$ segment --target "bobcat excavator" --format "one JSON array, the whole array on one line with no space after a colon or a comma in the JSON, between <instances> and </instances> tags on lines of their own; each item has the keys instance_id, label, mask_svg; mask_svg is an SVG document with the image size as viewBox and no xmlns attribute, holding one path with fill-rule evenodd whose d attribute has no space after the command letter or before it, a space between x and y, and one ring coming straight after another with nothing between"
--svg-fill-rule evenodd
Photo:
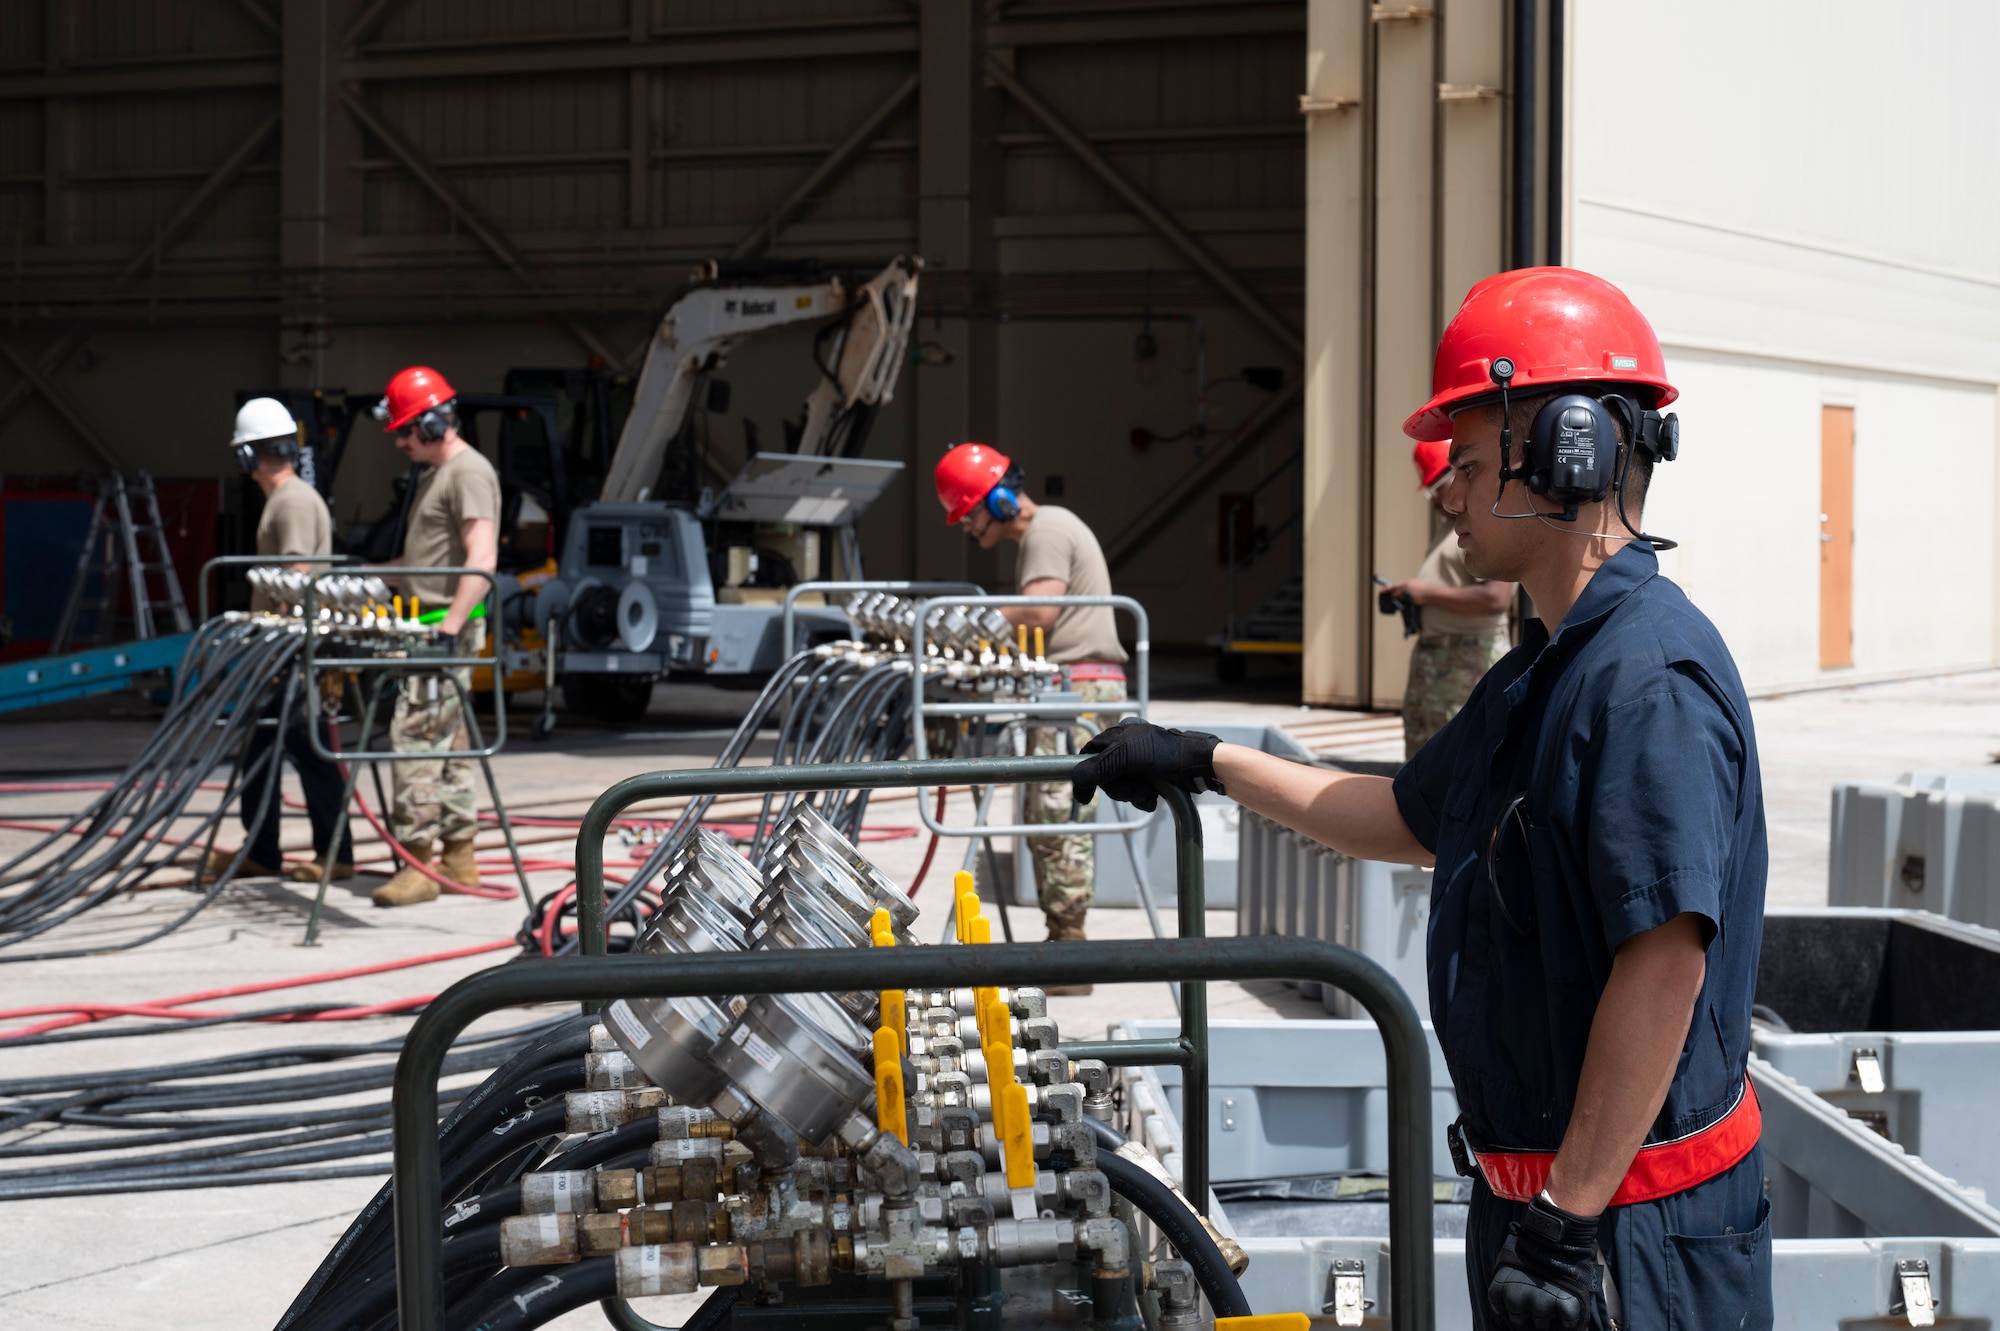
<instances>
[{"instance_id":1,"label":"bobcat excavator","mask_svg":"<svg viewBox=\"0 0 2000 1331\"><path fill-rule=\"evenodd\" d=\"M866 281L853 282L808 263L704 264L657 324L596 500L550 511L552 566L501 581L508 643L500 648L510 687L562 686L567 702L611 721L643 716L654 682L671 672L754 679L776 667L790 648L780 641L779 615L785 587L819 578L863 576L854 524L900 471L902 463L858 458L876 413L890 398L908 354L922 260L900 256ZM798 422L786 422L783 453L756 450L733 475L717 468L691 426L697 403L725 410L728 384L715 377L736 347L763 332L821 322L811 349L815 379ZM800 614L810 636L843 636L847 625L838 612L822 609ZM550 488L558 496L574 492L560 474L560 446L552 446ZM534 733L546 736L555 720L547 703Z\"/></svg>"}]
</instances>

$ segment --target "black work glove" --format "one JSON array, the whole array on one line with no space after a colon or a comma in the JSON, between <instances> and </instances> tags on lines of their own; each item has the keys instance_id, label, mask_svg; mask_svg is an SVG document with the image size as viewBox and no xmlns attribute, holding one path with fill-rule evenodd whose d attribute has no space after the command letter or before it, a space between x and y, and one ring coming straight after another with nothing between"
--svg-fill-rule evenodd
<instances>
[{"instance_id":1,"label":"black work glove","mask_svg":"<svg viewBox=\"0 0 2000 1331\"><path fill-rule=\"evenodd\" d=\"M1214 770L1213 753L1220 740L1214 735L1160 727L1135 718L1130 718L1097 734L1084 747L1085 758L1072 769L1073 798L1080 804L1089 804L1099 788L1115 800L1149 813L1157 807L1158 793L1151 780L1159 777L1192 794L1207 791L1222 792L1223 787Z\"/></svg>"},{"instance_id":2,"label":"black work glove","mask_svg":"<svg viewBox=\"0 0 2000 1331\"><path fill-rule=\"evenodd\" d=\"M1602 1273L1596 1255L1597 1218L1573 1215L1552 1204L1545 1193L1530 1202L1525 1216L1510 1225L1511 1234L1502 1247L1486 1298L1500 1325L1516 1331L1577 1331L1590 1323Z\"/></svg>"}]
</instances>

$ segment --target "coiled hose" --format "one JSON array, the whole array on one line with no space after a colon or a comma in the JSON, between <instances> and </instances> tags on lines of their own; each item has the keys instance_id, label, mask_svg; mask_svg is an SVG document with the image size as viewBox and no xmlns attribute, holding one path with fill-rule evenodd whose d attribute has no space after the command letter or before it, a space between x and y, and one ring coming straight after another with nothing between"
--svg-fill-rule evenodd
<instances>
[{"instance_id":1,"label":"coiled hose","mask_svg":"<svg viewBox=\"0 0 2000 1331\"><path fill-rule=\"evenodd\" d=\"M1197 1217L1177 1194L1139 1165L1117 1154L1129 1141L1109 1125L1086 1115L1083 1120L1090 1125L1100 1144L1095 1166L1106 1175L1112 1190L1125 1198L1160 1229L1183 1259L1188 1262L1216 1317L1247 1317L1253 1313L1234 1273Z\"/></svg>"}]
</instances>

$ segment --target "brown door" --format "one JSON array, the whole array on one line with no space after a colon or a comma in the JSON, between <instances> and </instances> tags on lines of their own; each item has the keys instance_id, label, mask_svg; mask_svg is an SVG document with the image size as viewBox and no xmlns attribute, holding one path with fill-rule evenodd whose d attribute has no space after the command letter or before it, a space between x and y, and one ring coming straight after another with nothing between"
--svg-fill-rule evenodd
<instances>
[{"instance_id":1,"label":"brown door","mask_svg":"<svg viewBox=\"0 0 2000 1331\"><path fill-rule=\"evenodd\" d=\"M1852 599L1853 593L1854 408L1827 406L1822 408L1822 444L1820 542L1820 667L1824 669L1853 665Z\"/></svg>"}]
</instances>

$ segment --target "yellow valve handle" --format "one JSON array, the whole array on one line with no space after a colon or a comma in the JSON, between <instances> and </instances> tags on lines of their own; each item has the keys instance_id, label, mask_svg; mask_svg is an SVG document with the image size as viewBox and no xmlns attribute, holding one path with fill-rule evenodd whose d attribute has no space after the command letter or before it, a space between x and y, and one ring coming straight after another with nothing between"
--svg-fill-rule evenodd
<instances>
[{"instance_id":1,"label":"yellow valve handle","mask_svg":"<svg viewBox=\"0 0 2000 1331\"><path fill-rule=\"evenodd\" d=\"M882 1028L895 1034L899 1050L906 1055L908 1051L908 1037L905 993L899 989L880 990L880 1015ZM896 943L889 913L886 909L876 909L871 920L872 945L876 947L894 947Z\"/></svg>"},{"instance_id":2,"label":"yellow valve handle","mask_svg":"<svg viewBox=\"0 0 2000 1331\"><path fill-rule=\"evenodd\" d=\"M1286 1312L1232 1317L1219 1317L1215 1319L1216 1331L1311 1331L1312 1319L1304 1312Z\"/></svg>"},{"instance_id":3,"label":"yellow valve handle","mask_svg":"<svg viewBox=\"0 0 2000 1331\"><path fill-rule=\"evenodd\" d=\"M1034 1184L1032 1125L1025 1087L1009 1080L997 1088L993 1101L1004 1154L1007 1183L1010 1191L1032 1188Z\"/></svg>"},{"instance_id":4,"label":"yellow valve handle","mask_svg":"<svg viewBox=\"0 0 2000 1331\"><path fill-rule=\"evenodd\" d=\"M969 872L961 870L954 874L954 896L955 904L954 921L957 940L962 944L968 941L969 920L980 916L980 908L973 875Z\"/></svg>"},{"instance_id":5,"label":"yellow valve handle","mask_svg":"<svg viewBox=\"0 0 2000 1331\"><path fill-rule=\"evenodd\" d=\"M972 919L968 930L969 936L968 942L978 944L986 944L992 941L992 921L982 915Z\"/></svg>"},{"instance_id":6,"label":"yellow valve handle","mask_svg":"<svg viewBox=\"0 0 2000 1331\"><path fill-rule=\"evenodd\" d=\"M394 595L392 599L394 618L399 621L403 618L402 611L403 604L401 595Z\"/></svg>"},{"instance_id":7,"label":"yellow valve handle","mask_svg":"<svg viewBox=\"0 0 2000 1331\"><path fill-rule=\"evenodd\" d=\"M1022 624L1017 626L1017 652L1024 658L1028 652L1028 625Z\"/></svg>"},{"instance_id":8,"label":"yellow valve handle","mask_svg":"<svg viewBox=\"0 0 2000 1331\"><path fill-rule=\"evenodd\" d=\"M1035 658L1039 661L1043 660L1045 655L1045 644L1044 629L1038 626L1033 629Z\"/></svg>"},{"instance_id":9,"label":"yellow valve handle","mask_svg":"<svg viewBox=\"0 0 2000 1331\"><path fill-rule=\"evenodd\" d=\"M410 618L414 621L421 621L420 599L413 595L410 602L411 613ZM1039 645L1039 629L1038 632L1038 651L1036 655L1040 656Z\"/></svg>"},{"instance_id":10,"label":"yellow valve handle","mask_svg":"<svg viewBox=\"0 0 2000 1331\"><path fill-rule=\"evenodd\" d=\"M908 1132L901 1058L901 1047L897 1032L886 1025L875 1031L873 1038L874 1073L877 1096L877 1116L879 1130L894 1135L907 1147Z\"/></svg>"}]
</instances>

